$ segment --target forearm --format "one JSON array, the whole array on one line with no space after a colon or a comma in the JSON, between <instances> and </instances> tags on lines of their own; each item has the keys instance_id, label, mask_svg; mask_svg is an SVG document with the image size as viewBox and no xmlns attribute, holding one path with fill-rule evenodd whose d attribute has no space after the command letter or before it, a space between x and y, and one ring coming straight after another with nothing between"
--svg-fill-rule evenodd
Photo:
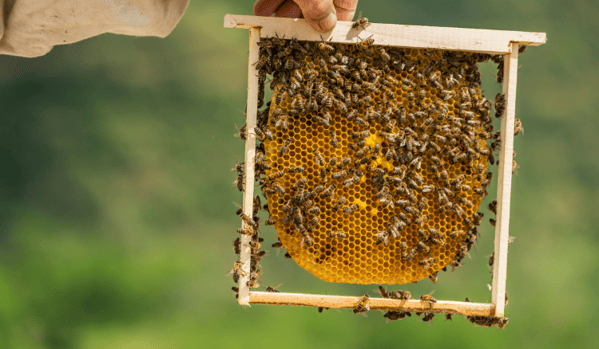
<instances>
[{"instance_id":1,"label":"forearm","mask_svg":"<svg viewBox=\"0 0 599 349\"><path fill-rule=\"evenodd\" d=\"M182 16L190 0L63 0L59 1L51 0L6 0L1 14L4 27L1 33L0 46L0 54L4 54L28 57L36 57L46 54L56 45L74 43L104 33L110 33L139 36L152 36L165 37L172 31Z\"/></svg>"}]
</instances>

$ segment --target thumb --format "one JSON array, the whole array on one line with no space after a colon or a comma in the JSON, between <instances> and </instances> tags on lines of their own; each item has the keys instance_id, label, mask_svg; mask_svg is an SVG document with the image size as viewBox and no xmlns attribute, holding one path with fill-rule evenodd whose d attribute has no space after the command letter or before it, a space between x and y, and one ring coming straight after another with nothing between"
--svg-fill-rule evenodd
<instances>
[{"instance_id":1,"label":"thumb","mask_svg":"<svg viewBox=\"0 0 599 349\"><path fill-rule=\"evenodd\" d=\"M294 0L302 11L303 15L311 26L318 31L325 32L332 30L335 26L337 21L336 11L332 0Z\"/></svg>"}]
</instances>

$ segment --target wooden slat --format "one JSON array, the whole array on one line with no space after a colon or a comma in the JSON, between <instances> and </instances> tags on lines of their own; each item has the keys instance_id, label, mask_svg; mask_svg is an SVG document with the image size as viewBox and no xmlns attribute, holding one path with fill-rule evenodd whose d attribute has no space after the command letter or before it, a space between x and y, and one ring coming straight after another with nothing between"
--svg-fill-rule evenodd
<instances>
[{"instance_id":1,"label":"wooden slat","mask_svg":"<svg viewBox=\"0 0 599 349\"><path fill-rule=\"evenodd\" d=\"M465 51L471 51L494 54L506 54L510 52L510 43L515 42L525 45L537 46L546 42L546 33L472 29L459 28L403 25L372 23L363 30L351 29L352 22L338 21L333 31L323 34L318 33L302 19L297 19L273 17L265 17L227 14L224 19L224 28L246 28L261 27L261 37L269 37L277 35L281 37L312 41L319 41L323 39L336 43L354 43L372 36L376 45L386 45L400 47L431 48Z\"/></svg>"},{"instance_id":2,"label":"wooden slat","mask_svg":"<svg viewBox=\"0 0 599 349\"><path fill-rule=\"evenodd\" d=\"M509 230L513 152L516 94L518 59L518 44L512 44L511 53L504 56L504 78L503 91L506 101L505 111L501 121L501 140L498 182L497 211L497 216L495 232L494 262L493 269L492 303L496 305L495 316L504 316L507 269L507 261Z\"/></svg>"},{"instance_id":3,"label":"wooden slat","mask_svg":"<svg viewBox=\"0 0 599 349\"><path fill-rule=\"evenodd\" d=\"M492 316L494 312L494 305L486 303L443 301L440 300L435 303L428 303L417 300L399 300L383 298L369 298L368 303L371 310L384 310L435 313L447 313L467 315L473 315ZM286 305L353 309L361 297L326 295L318 295L289 293L250 292L250 304Z\"/></svg>"},{"instance_id":4,"label":"wooden slat","mask_svg":"<svg viewBox=\"0 0 599 349\"><path fill-rule=\"evenodd\" d=\"M248 82L246 121L247 139L245 143L245 176L243 204L243 211L245 215L252 217L253 209L254 177L256 136L254 129L256 125L257 111L258 87L258 71L255 64L259 58L259 50L258 43L260 39L260 28L250 28L249 43ZM249 279L250 271L251 248L249 244L251 237L244 233L241 240L241 247L240 260L242 264L242 271L239 281L239 291L238 302L242 305L249 305L249 290L247 284ZM243 228L250 228L244 221Z\"/></svg>"}]
</instances>

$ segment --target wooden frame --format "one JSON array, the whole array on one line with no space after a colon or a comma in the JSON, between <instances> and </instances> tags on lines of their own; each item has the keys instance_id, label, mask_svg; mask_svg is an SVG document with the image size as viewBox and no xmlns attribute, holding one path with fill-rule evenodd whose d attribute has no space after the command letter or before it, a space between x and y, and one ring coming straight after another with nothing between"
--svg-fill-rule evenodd
<instances>
[{"instance_id":1,"label":"wooden frame","mask_svg":"<svg viewBox=\"0 0 599 349\"><path fill-rule=\"evenodd\" d=\"M492 303L481 303L442 301L435 303L425 303L418 300L400 300L380 298L369 298L370 310L384 310L492 316L500 317L504 316L510 208L517 73L518 63L518 49L520 45L538 46L546 42L546 34L525 32L415 26L372 23L363 30L351 29L352 22L338 22L333 31L323 34L317 33L302 19L229 15L224 17L224 27L250 29L250 39L248 73L247 127L248 134L245 149L245 188L242 212L251 217L253 204L254 182L255 134L258 87L258 72L254 64L259 58L258 40L263 37L275 36L312 41L326 40L335 43L354 43L371 35L377 45L385 45L397 47L424 48L475 52L504 55L504 78L503 91L506 101L506 107L501 123L501 141L499 169L497 219L495 233L495 260L493 268ZM361 297L260 292L250 292L247 285L250 269L250 249L248 236L243 236L241 252L242 273L240 277L238 302L242 305L259 304L271 304L339 308L354 308Z\"/></svg>"}]
</instances>

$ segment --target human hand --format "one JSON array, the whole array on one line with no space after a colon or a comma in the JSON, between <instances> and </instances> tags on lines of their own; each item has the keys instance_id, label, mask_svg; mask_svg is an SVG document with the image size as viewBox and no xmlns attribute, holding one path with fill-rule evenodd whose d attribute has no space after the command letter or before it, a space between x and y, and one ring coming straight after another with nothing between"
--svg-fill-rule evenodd
<instances>
[{"instance_id":1,"label":"human hand","mask_svg":"<svg viewBox=\"0 0 599 349\"><path fill-rule=\"evenodd\" d=\"M257 0L253 9L254 15L259 16L270 16L274 13L276 17L305 18L308 23L316 30L320 32L330 31L335 27L337 20L347 21L351 21L355 14L358 0Z\"/></svg>"}]
</instances>

